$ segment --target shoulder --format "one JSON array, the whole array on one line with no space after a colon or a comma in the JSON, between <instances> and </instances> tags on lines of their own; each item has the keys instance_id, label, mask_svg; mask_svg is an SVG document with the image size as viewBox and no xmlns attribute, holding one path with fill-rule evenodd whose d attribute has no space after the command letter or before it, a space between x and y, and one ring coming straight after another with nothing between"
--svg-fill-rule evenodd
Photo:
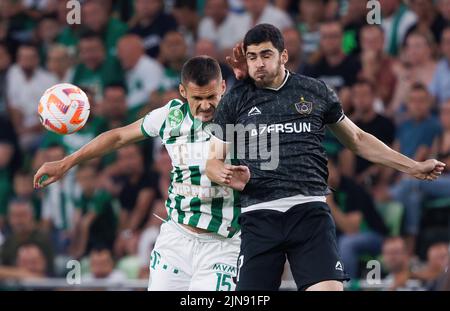
<instances>
[{"instance_id":1,"label":"shoulder","mask_svg":"<svg viewBox=\"0 0 450 311\"><path fill-rule=\"evenodd\" d=\"M307 76L295 73L291 73L291 77L292 81L299 89L303 89L307 90L313 94L314 95L320 98L327 98L329 94L332 90L328 87L326 83L321 80Z\"/></svg>"}]
</instances>

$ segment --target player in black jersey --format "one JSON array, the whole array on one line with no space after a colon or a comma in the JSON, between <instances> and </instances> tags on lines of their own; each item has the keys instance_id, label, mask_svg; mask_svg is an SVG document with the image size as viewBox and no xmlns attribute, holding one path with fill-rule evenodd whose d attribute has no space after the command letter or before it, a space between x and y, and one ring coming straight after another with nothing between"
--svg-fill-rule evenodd
<instances>
[{"instance_id":1,"label":"player in black jersey","mask_svg":"<svg viewBox=\"0 0 450 311\"><path fill-rule=\"evenodd\" d=\"M343 290L343 281L348 279L337 249L334 223L325 198L330 192L327 186L327 158L322 143L324 127L328 126L341 142L357 154L370 161L386 165L421 179L434 180L442 173L445 164L434 160L417 162L394 151L373 136L363 131L344 115L338 97L322 81L288 72L285 67L288 57L280 31L272 25L261 24L250 30L245 36L242 49L235 49L234 57L231 61L237 76L250 76L235 85L219 104L211 129L215 137L211 141L210 157L206 169L207 176L214 182L226 185L233 174L239 174L234 167L223 163L224 156L234 147L233 154L244 165L250 169L251 177L240 195L242 211L239 221L241 228L241 248L238 266L237 290L275 290L279 288L285 260L289 261L298 290ZM270 150L270 157L267 157L266 150Z\"/></svg>"}]
</instances>

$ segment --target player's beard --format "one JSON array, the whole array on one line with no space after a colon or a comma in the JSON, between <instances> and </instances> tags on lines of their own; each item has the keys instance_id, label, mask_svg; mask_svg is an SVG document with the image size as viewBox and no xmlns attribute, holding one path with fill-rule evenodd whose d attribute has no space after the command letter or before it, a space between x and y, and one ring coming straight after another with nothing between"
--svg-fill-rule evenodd
<instances>
[{"instance_id":1,"label":"player's beard","mask_svg":"<svg viewBox=\"0 0 450 311\"><path fill-rule=\"evenodd\" d=\"M276 70L272 72L265 71L266 74L265 75L262 80L259 80L253 79L257 87L260 88L270 87L279 74L281 74L280 67L281 69L281 60L280 58L276 67Z\"/></svg>"}]
</instances>

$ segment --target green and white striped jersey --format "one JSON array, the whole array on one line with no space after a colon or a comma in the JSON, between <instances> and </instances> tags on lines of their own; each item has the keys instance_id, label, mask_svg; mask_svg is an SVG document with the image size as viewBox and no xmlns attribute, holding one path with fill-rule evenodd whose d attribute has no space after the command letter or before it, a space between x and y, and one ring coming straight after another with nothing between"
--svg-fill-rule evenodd
<instances>
[{"instance_id":1,"label":"green and white striped jersey","mask_svg":"<svg viewBox=\"0 0 450 311\"><path fill-rule=\"evenodd\" d=\"M178 99L174 99L164 106L149 113L144 117L141 128L143 135L154 137L159 136L166 148L172 160L171 183L168 190L169 195L166 202L166 206L169 218L176 222L208 230L225 237L231 237L240 230L237 221L241 209L238 205L237 192L230 188L221 186L210 181L205 172L206 161L208 156L211 135L203 129L204 123L192 116L188 103L184 103Z\"/></svg>"}]
</instances>

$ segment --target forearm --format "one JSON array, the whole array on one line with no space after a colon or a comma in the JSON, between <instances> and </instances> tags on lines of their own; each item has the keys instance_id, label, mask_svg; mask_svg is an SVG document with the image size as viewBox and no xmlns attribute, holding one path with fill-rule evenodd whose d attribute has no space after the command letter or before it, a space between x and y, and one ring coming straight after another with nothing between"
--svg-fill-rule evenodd
<instances>
[{"instance_id":1,"label":"forearm","mask_svg":"<svg viewBox=\"0 0 450 311\"><path fill-rule=\"evenodd\" d=\"M114 129L101 134L94 139L90 142L72 154L64 158L64 163L68 166L67 169L68 169L81 163L106 154L127 144L121 140L119 129Z\"/></svg>"},{"instance_id":2,"label":"forearm","mask_svg":"<svg viewBox=\"0 0 450 311\"><path fill-rule=\"evenodd\" d=\"M362 132L357 140L353 149L355 153L369 161L377 164L381 164L393 168L402 172L409 173L410 169L418 163L415 160L411 159L392 149L385 144L374 136L366 132Z\"/></svg>"}]
</instances>

